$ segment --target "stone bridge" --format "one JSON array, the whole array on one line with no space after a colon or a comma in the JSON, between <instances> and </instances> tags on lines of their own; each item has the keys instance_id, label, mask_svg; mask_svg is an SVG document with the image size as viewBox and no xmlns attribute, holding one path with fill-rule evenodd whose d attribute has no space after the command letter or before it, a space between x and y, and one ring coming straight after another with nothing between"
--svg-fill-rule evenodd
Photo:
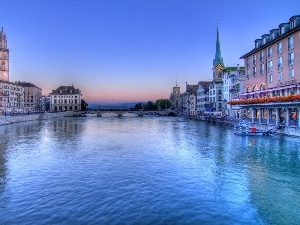
<instances>
[{"instance_id":1,"label":"stone bridge","mask_svg":"<svg viewBox=\"0 0 300 225\"><path fill-rule=\"evenodd\" d=\"M155 115L160 116L176 116L178 115L177 111L173 110L158 110L148 111L128 110L89 110L87 111L82 111L74 112L74 116L94 116L101 117L106 115L115 116L119 117L126 116L125 114L133 116Z\"/></svg>"}]
</instances>

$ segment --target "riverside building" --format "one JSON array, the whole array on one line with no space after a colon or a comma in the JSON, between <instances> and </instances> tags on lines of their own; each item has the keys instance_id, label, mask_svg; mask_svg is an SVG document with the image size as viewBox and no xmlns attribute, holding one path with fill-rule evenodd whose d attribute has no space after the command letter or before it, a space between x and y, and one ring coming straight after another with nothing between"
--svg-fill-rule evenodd
<instances>
[{"instance_id":1,"label":"riverside building","mask_svg":"<svg viewBox=\"0 0 300 225\"><path fill-rule=\"evenodd\" d=\"M0 113L9 112L7 113L13 112L11 113L20 112L24 112L24 88L15 83L10 82L8 81L4 81L0 80Z\"/></svg>"},{"instance_id":2,"label":"riverside building","mask_svg":"<svg viewBox=\"0 0 300 225\"><path fill-rule=\"evenodd\" d=\"M203 115L203 114L209 107L209 86L211 82L209 81L200 81L198 82L197 97L197 105L196 110L198 115Z\"/></svg>"},{"instance_id":3,"label":"riverside building","mask_svg":"<svg viewBox=\"0 0 300 225\"><path fill-rule=\"evenodd\" d=\"M177 82L176 81L176 86L174 87L169 99L171 103L171 109L179 111L181 111L181 99L180 95L181 95L180 91L180 87L177 86Z\"/></svg>"},{"instance_id":4,"label":"riverside building","mask_svg":"<svg viewBox=\"0 0 300 225\"><path fill-rule=\"evenodd\" d=\"M278 28L272 29L254 41L254 48L240 58L244 60L246 69L245 92L232 102L231 105L235 105L240 107L242 113L246 115L252 123L264 124L283 125L286 133L299 132L300 120L300 67L300 15L296 15L291 17L288 22L280 23Z\"/></svg>"},{"instance_id":5,"label":"riverside building","mask_svg":"<svg viewBox=\"0 0 300 225\"><path fill-rule=\"evenodd\" d=\"M77 110L81 110L81 92L79 89L75 89L73 85L71 86L61 86L54 90L50 93L50 110L53 111L65 111L70 110L72 111Z\"/></svg>"},{"instance_id":6,"label":"riverside building","mask_svg":"<svg viewBox=\"0 0 300 225\"><path fill-rule=\"evenodd\" d=\"M41 111L42 109L42 89L33 84L29 82L25 82L16 81L15 83L24 89L24 106L25 112L28 111Z\"/></svg>"}]
</instances>

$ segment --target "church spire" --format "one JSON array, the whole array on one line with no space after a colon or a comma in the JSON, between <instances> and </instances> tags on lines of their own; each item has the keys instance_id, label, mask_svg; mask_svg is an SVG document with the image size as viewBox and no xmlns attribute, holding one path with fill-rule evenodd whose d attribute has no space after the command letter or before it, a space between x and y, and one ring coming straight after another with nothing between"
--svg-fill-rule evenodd
<instances>
[{"instance_id":1,"label":"church spire","mask_svg":"<svg viewBox=\"0 0 300 225\"><path fill-rule=\"evenodd\" d=\"M221 55L220 41L219 38L218 23L217 24L217 33L216 48L215 57L213 61L213 67L215 68L219 63L222 64L223 68L224 67L223 58Z\"/></svg>"}]
</instances>

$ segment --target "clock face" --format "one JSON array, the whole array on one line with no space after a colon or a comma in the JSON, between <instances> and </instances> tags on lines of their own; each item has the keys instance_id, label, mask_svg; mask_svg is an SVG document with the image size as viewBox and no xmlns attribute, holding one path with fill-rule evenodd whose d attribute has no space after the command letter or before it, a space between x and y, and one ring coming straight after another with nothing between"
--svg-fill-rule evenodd
<instances>
[{"instance_id":1,"label":"clock face","mask_svg":"<svg viewBox=\"0 0 300 225\"><path fill-rule=\"evenodd\" d=\"M220 62L219 64L217 64L216 69L217 71L221 71L225 68L224 67Z\"/></svg>"}]
</instances>

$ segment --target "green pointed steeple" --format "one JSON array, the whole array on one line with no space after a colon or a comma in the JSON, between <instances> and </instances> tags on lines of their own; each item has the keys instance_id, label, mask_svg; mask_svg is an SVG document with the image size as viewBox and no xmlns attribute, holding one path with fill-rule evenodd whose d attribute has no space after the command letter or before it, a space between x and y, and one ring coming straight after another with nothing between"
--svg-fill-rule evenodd
<instances>
[{"instance_id":1,"label":"green pointed steeple","mask_svg":"<svg viewBox=\"0 0 300 225\"><path fill-rule=\"evenodd\" d=\"M217 35L216 48L215 57L213 61L213 65L214 69L220 62L224 68L223 57L222 58L221 53L220 42L219 37L218 24L217 26Z\"/></svg>"}]
</instances>

